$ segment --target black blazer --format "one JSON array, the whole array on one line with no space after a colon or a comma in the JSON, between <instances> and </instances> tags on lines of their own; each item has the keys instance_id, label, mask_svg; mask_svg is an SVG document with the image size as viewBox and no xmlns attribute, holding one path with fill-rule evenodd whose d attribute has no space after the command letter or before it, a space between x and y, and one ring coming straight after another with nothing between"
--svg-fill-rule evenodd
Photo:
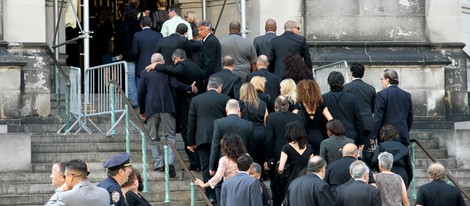
<instances>
[{"instance_id":1,"label":"black blazer","mask_svg":"<svg viewBox=\"0 0 470 206\"><path fill-rule=\"evenodd\" d=\"M378 172L378 157L380 153L384 152L388 152L392 154L394 158L393 163L393 167L392 165L391 171L401 176L407 189L413 177L413 172L411 166L411 158L409 152L408 147L404 145L397 140L393 139L389 140L381 143L377 148L372 159L372 165Z\"/></svg>"},{"instance_id":2,"label":"black blazer","mask_svg":"<svg viewBox=\"0 0 470 206\"><path fill-rule=\"evenodd\" d=\"M360 180L356 180L338 187L336 195L336 205L339 206L381 206L381 199L379 190L373 186L369 185L364 182Z\"/></svg>"},{"instance_id":3,"label":"black blazer","mask_svg":"<svg viewBox=\"0 0 470 206\"><path fill-rule=\"evenodd\" d=\"M242 139L244 143L246 149L249 154L253 154L252 150L252 146L254 141L253 132L253 124L249 121L242 119L236 114L231 114L226 117L220 118L214 121L214 128L211 149L209 165L209 169L214 171L217 169L217 165L218 161L222 155L221 154L221 140L225 135L230 134L235 134L239 135Z\"/></svg>"},{"instance_id":4,"label":"black blazer","mask_svg":"<svg viewBox=\"0 0 470 206\"><path fill-rule=\"evenodd\" d=\"M287 123L291 122L296 120L300 122L302 121L300 117L296 114L288 111L286 112L282 112L278 111L280 112L276 112L269 114L266 118L266 130L265 151L266 163L270 160L274 160L275 164L280 158L281 150L283 145L286 144L285 135L286 130L285 127Z\"/></svg>"},{"instance_id":5,"label":"black blazer","mask_svg":"<svg viewBox=\"0 0 470 206\"><path fill-rule=\"evenodd\" d=\"M241 78L238 76L234 74L228 69L225 68L220 71L213 74L208 77L218 77L222 79L223 81L222 92L220 93L228 95L230 97L235 99L239 99L241 83Z\"/></svg>"},{"instance_id":6,"label":"black blazer","mask_svg":"<svg viewBox=\"0 0 470 206\"><path fill-rule=\"evenodd\" d=\"M231 98L226 95L217 93L215 90L210 90L205 93L198 95L192 99L190 106L188 118L188 140L187 145L190 146L194 145L198 146L206 143L211 144L213 135L214 120L221 118L226 116L225 108L227 101Z\"/></svg>"},{"instance_id":7,"label":"black blazer","mask_svg":"<svg viewBox=\"0 0 470 206\"><path fill-rule=\"evenodd\" d=\"M278 76L270 72L266 69L258 69L258 70L252 73L248 74L246 81L246 82L250 82L253 77L258 76L265 77L267 81L266 80L265 87L265 93L269 95L271 99L271 103L270 107L274 109L274 104L275 100L280 93L280 86L281 78Z\"/></svg>"},{"instance_id":8,"label":"black blazer","mask_svg":"<svg viewBox=\"0 0 470 206\"><path fill-rule=\"evenodd\" d=\"M448 184L444 181L440 180L432 180L430 183L422 185L419 189L416 200L416 204L429 206L428 205L434 206L437 205L441 206L442 205L465 206L466 204L463 198L462 194L459 189L452 185Z\"/></svg>"},{"instance_id":9,"label":"black blazer","mask_svg":"<svg viewBox=\"0 0 470 206\"><path fill-rule=\"evenodd\" d=\"M352 94L340 90L338 91L331 91L323 95L323 98L328 109L333 118L340 120L343 124L345 128L346 132L345 136L353 140L356 145L360 145L364 144L362 122L362 117L358 106L356 101L356 97Z\"/></svg>"},{"instance_id":10,"label":"black blazer","mask_svg":"<svg viewBox=\"0 0 470 206\"><path fill-rule=\"evenodd\" d=\"M393 125L398 132L400 137L399 141L408 146L410 142L410 137L409 132L411 128L413 120L413 112L411 94L397 87L397 85L390 85L389 87L377 93L376 106L375 104L374 122L373 137L378 139L380 130L383 125Z\"/></svg>"},{"instance_id":11,"label":"black blazer","mask_svg":"<svg viewBox=\"0 0 470 206\"><path fill-rule=\"evenodd\" d=\"M171 57L175 49L185 49L188 41L187 37L183 37L176 33L174 33L169 36L165 37L164 37L157 42L155 52L161 53L162 54L165 61L165 64L170 65L174 64Z\"/></svg>"},{"instance_id":12,"label":"black blazer","mask_svg":"<svg viewBox=\"0 0 470 206\"><path fill-rule=\"evenodd\" d=\"M140 196L131 191L127 191L129 192L126 192L126 201L128 205L129 206L150 206L149 202L142 196Z\"/></svg>"},{"instance_id":13,"label":"black blazer","mask_svg":"<svg viewBox=\"0 0 470 206\"><path fill-rule=\"evenodd\" d=\"M298 54L303 57L306 64L309 69L312 69L312 62L310 56L310 54L306 40L303 36L297 35L290 31L286 31L281 36L275 37L271 40L273 58L270 66L274 68L274 73L280 77L280 78L284 78L285 73L284 70L284 59L287 55L292 54Z\"/></svg>"},{"instance_id":14,"label":"black blazer","mask_svg":"<svg viewBox=\"0 0 470 206\"><path fill-rule=\"evenodd\" d=\"M271 40L275 37L277 37L276 33L272 32L269 32L261 36L254 38L253 43L254 46L257 54L257 56L263 55L267 55L269 62L272 58L272 49Z\"/></svg>"},{"instance_id":15,"label":"black blazer","mask_svg":"<svg viewBox=\"0 0 470 206\"><path fill-rule=\"evenodd\" d=\"M361 113L363 126L363 130L367 130L371 131L373 127L373 118L372 114L374 113L375 102L376 98L376 92L375 88L370 85L366 83L361 79L354 79L354 80L343 86L343 91L351 93L356 96L357 104Z\"/></svg>"},{"instance_id":16,"label":"black blazer","mask_svg":"<svg viewBox=\"0 0 470 206\"><path fill-rule=\"evenodd\" d=\"M203 77L204 73L200 67L190 59L186 59L182 61L181 61L174 65L167 65L159 64L154 68L157 70L171 75L174 76L180 81L185 84L191 85L194 81L196 81L196 85L199 91L200 92L205 90L203 82Z\"/></svg>"},{"instance_id":17,"label":"black blazer","mask_svg":"<svg viewBox=\"0 0 470 206\"><path fill-rule=\"evenodd\" d=\"M171 113L175 114L176 110L175 99L173 88L176 88L185 91L191 91L191 86L179 82L176 78L162 72L156 70L152 70L148 72L144 70L141 73L141 78L139 82L138 91L138 103L140 107L140 114L146 114L147 119L151 117L155 113Z\"/></svg>"},{"instance_id":18,"label":"black blazer","mask_svg":"<svg viewBox=\"0 0 470 206\"><path fill-rule=\"evenodd\" d=\"M289 185L286 196L286 206L298 206L302 205L307 206L335 206L335 199L329 185L317 175L312 173L309 173L305 175L297 178Z\"/></svg>"},{"instance_id":19,"label":"black blazer","mask_svg":"<svg viewBox=\"0 0 470 206\"><path fill-rule=\"evenodd\" d=\"M334 192L335 192L337 187L351 180L351 177L349 169L350 165L357 160L353 157L349 156L345 156L329 165L324 179L331 187ZM374 180L372 170L370 170L369 175L369 184L371 183L375 183L375 178Z\"/></svg>"},{"instance_id":20,"label":"black blazer","mask_svg":"<svg viewBox=\"0 0 470 206\"><path fill-rule=\"evenodd\" d=\"M219 40L212 34L207 34L209 35L203 43L201 49L199 61L199 65L201 68L205 73L204 77L205 77L206 82L207 81L210 75L221 70L222 69L221 58L221 46Z\"/></svg>"},{"instance_id":21,"label":"black blazer","mask_svg":"<svg viewBox=\"0 0 470 206\"><path fill-rule=\"evenodd\" d=\"M155 50L158 41L163 38L162 34L154 31L150 29L145 29L135 33L133 37L132 46L131 50L132 54L137 60L137 66L136 75L140 77L140 72L146 68L151 62L151 57Z\"/></svg>"}]
</instances>

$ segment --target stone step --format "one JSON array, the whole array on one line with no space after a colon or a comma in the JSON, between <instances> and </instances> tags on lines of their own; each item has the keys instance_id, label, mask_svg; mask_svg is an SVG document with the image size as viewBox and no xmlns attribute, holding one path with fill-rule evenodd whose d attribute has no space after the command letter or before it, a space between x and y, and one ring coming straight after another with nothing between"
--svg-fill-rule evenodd
<instances>
[{"instance_id":1,"label":"stone step","mask_svg":"<svg viewBox=\"0 0 470 206\"><path fill-rule=\"evenodd\" d=\"M0 183L0 194L5 195L13 195L36 194L52 194L55 190L53 186L49 183L36 183L32 184L16 183L12 183L4 184ZM176 180L172 178L169 185L170 191L190 191L190 180ZM151 191L153 193L165 193L165 186L162 181L148 180L148 191Z\"/></svg>"},{"instance_id":2,"label":"stone step","mask_svg":"<svg viewBox=\"0 0 470 206\"><path fill-rule=\"evenodd\" d=\"M49 200L53 193L49 194L41 194L19 195L0 195L0 201L2 204L9 205L43 205ZM190 200L191 196L189 191L171 191L170 196L172 203L168 205L185 205L185 206L189 205ZM162 203L165 201L165 192L148 192L142 194L149 202L156 203L160 203L158 205L167 205ZM199 203L202 204L202 196L198 193L196 193L196 197Z\"/></svg>"},{"instance_id":3,"label":"stone step","mask_svg":"<svg viewBox=\"0 0 470 206\"><path fill-rule=\"evenodd\" d=\"M423 140L428 140L432 139L437 140L440 138L448 136L453 134L453 129L422 129L416 130L418 129L412 129L410 132L410 138L414 139Z\"/></svg>"},{"instance_id":4,"label":"stone step","mask_svg":"<svg viewBox=\"0 0 470 206\"><path fill-rule=\"evenodd\" d=\"M441 163L445 168L450 169L455 168L457 167L456 160L455 158L451 157L450 157L446 159L437 159L437 161ZM415 167L421 169L427 169L429 165L433 163L429 158L425 158L427 159L415 159Z\"/></svg>"},{"instance_id":5,"label":"stone step","mask_svg":"<svg viewBox=\"0 0 470 206\"><path fill-rule=\"evenodd\" d=\"M0 173L0 184L19 184L27 182L29 184L51 184L50 176L50 172L43 172L41 173ZM98 169L92 169L90 175L87 177L93 182L98 182L107 177L106 170L102 167ZM152 171L150 168L147 172L148 181L165 181L165 172L160 172ZM177 177L171 178L171 181L189 181L190 179L184 171L180 170L176 170ZM201 178L202 176L201 172L192 171L192 174L196 177ZM132 165L141 170L142 170L141 165Z\"/></svg>"},{"instance_id":6,"label":"stone step","mask_svg":"<svg viewBox=\"0 0 470 206\"><path fill-rule=\"evenodd\" d=\"M72 135L74 134L67 135L52 133L41 134L37 133L31 133L31 140L32 144L43 144L52 143L56 144L65 143L103 143L122 142L126 142L126 134L117 134L112 136L108 136L101 134L91 134L93 135L85 134L80 134ZM136 134L130 134L130 142L141 142L142 139L140 135ZM176 137L176 143L183 142L181 134L177 132ZM148 139L145 140L149 143Z\"/></svg>"},{"instance_id":7,"label":"stone step","mask_svg":"<svg viewBox=\"0 0 470 206\"><path fill-rule=\"evenodd\" d=\"M31 159L33 163L50 163L56 160L63 160L80 159L89 162L102 162L106 161L109 157L126 151L123 149L122 151L110 152L82 152L60 153L33 153ZM142 158L142 154L140 151L138 152L131 151L130 155L132 162L139 162ZM148 149L147 153L147 159L150 159L151 153Z\"/></svg>"},{"instance_id":8,"label":"stone step","mask_svg":"<svg viewBox=\"0 0 470 206\"><path fill-rule=\"evenodd\" d=\"M96 143L75 143L73 144L67 143L51 144L53 143L43 144L33 144L31 149L32 153L58 153L89 152L118 152L125 151L126 147L126 142L111 142L104 143L98 142ZM130 147L131 151L140 151L142 148L142 144L139 140L135 142L130 142ZM176 142L176 147L179 151L184 149L184 142ZM147 144L147 150L150 150L150 144Z\"/></svg>"},{"instance_id":9,"label":"stone step","mask_svg":"<svg viewBox=\"0 0 470 206\"><path fill-rule=\"evenodd\" d=\"M420 143L427 149L438 149L440 148L439 141L440 140L434 139L426 139L424 140L420 140ZM417 144L416 147L417 148L418 148Z\"/></svg>"},{"instance_id":10,"label":"stone step","mask_svg":"<svg viewBox=\"0 0 470 206\"><path fill-rule=\"evenodd\" d=\"M468 178L470 183L470 169L445 169L455 178ZM428 169L415 169L415 171L414 176L419 177L428 177L427 170ZM469 186L470 188L470 185Z\"/></svg>"},{"instance_id":11,"label":"stone step","mask_svg":"<svg viewBox=\"0 0 470 206\"><path fill-rule=\"evenodd\" d=\"M439 159L447 159L448 157L448 153L447 149L428 149L428 150L432 155L434 158ZM429 158L420 148L416 148L415 155L415 159L429 159Z\"/></svg>"}]
</instances>

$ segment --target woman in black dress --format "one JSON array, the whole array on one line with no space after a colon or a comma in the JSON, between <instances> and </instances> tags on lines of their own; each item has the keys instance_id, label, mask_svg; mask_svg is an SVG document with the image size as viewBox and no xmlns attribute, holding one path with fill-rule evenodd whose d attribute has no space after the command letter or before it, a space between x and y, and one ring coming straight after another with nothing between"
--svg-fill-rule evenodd
<instances>
[{"instance_id":1,"label":"woman in black dress","mask_svg":"<svg viewBox=\"0 0 470 206\"><path fill-rule=\"evenodd\" d=\"M393 164L391 171L401 176L407 188L408 188L411 182L413 175L410 156L408 148L398 140L399 134L395 128L391 125L384 125L380 131L380 135L381 143L378 145L376 150L372 159L372 167L378 168L378 157L380 153L385 152L391 153L394 157Z\"/></svg>"},{"instance_id":2,"label":"woman in black dress","mask_svg":"<svg viewBox=\"0 0 470 206\"><path fill-rule=\"evenodd\" d=\"M122 189L124 193L125 190L126 201L128 204L128 206L151 206L149 203L140 193L143 189L143 184L142 186L143 181L139 170L132 168L132 171L126 183L122 185Z\"/></svg>"},{"instance_id":3,"label":"woman in black dress","mask_svg":"<svg viewBox=\"0 0 470 206\"><path fill-rule=\"evenodd\" d=\"M254 161L261 165L264 163L264 147L266 136L265 127L265 123L266 117L268 113L266 103L260 100L257 95L256 91L253 85L249 82L243 84L240 89L240 99L239 101L240 105L241 117L253 123L254 139L254 151L248 151L252 153Z\"/></svg>"},{"instance_id":4,"label":"woman in black dress","mask_svg":"<svg viewBox=\"0 0 470 206\"><path fill-rule=\"evenodd\" d=\"M297 102L295 106L293 112L298 114L303 121L307 135L307 139L312 148L315 155L319 155L320 146L321 142L328 137L326 129L326 123L333 118L327 108L323 100L318 84L313 80L301 80L297 85Z\"/></svg>"},{"instance_id":5,"label":"woman in black dress","mask_svg":"<svg viewBox=\"0 0 470 206\"><path fill-rule=\"evenodd\" d=\"M278 175L282 175L286 172L289 173L284 175L288 179L284 180L282 176L280 180L281 181L286 181L286 184L278 184L280 185L284 185L284 192L276 194L285 194L286 190L291 182L296 178L297 178L302 170L307 167L307 165L309 158L313 157L313 151L311 147L308 143L306 139L306 134L305 129L301 122L297 121L293 121L286 125L286 134L285 138L287 143L282 147L280 159L278 169Z\"/></svg>"}]
</instances>

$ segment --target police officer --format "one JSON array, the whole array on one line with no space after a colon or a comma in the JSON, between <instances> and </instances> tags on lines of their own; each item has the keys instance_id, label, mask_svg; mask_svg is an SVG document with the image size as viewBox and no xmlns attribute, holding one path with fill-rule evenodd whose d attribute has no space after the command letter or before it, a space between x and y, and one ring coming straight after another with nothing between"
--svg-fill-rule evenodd
<instances>
[{"instance_id":1,"label":"police officer","mask_svg":"<svg viewBox=\"0 0 470 206\"><path fill-rule=\"evenodd\" d=\"M128 205L125 200L125 198L122 193L121 186L128 181L128 178L132 170L130 162L130 155L126 153L122 153L111 157L102 165L109 170L107 172L108 177L98 184L97 186L105 189L109 192L110 196L110 200L111 205L118 206L126 206Z\"/></svg>"}]
</instances>

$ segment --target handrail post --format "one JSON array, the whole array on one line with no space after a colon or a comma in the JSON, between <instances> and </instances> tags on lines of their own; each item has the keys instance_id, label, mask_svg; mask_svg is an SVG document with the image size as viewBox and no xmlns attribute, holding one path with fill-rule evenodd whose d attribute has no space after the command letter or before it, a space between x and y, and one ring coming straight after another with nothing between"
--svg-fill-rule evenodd
<instances>
[{"instance_id":1,"label":"handrail post","mask_svg":"<svg viewBox=\"0 0 470 206\"><path fill-rule=\"evenodd\" d=\"M110 102L111 118L111 125L114 125L115 123L115 86L114 84L110 84ZM111 135L115 135L116 133L114 129L111 131Z\"/></svg>"},{"instance_id":2,"label":"handrail post","mask_svg":"<svg viewBox=\"0 0 470 206\"><path fill-rule=\"evenodd\" d=\"M129 155L130 153L130 133L129 129L130 125L129 120L129 112L128 105L125 105L125 122L126 138L126 151ZM115 112L112 112L112 116L114 113Z\"/></svg>"},{"instance_id":3,"label":"handrail post","mask_svg":"<svg viewBox=\"0 0 470 206\"><path fill-rule=\"evenodd\" d=\"M169 149L167 144L165 144L164 146L165 160L164 158L165 166L165 201L163 202L167 203L171 202L170 197L169 179L169 165L168 161L169 157Z\"/></svg>"},{"instance_id":4,"label":"handrail post","mask_svg":"<svg viewBox=\"0 0 470 206\"><path fill-rule=\"evenodd\" d=\"M194 182L191 181L190 185L191 193L191 206L195 206L195 186Z\"/></svg>"},{"instance_id":5,"label":"handrail post","mask_svg":"<svg viewBox=\"0 0 470 206\"><path fill-rule=\"evenodd\" d=\"M148 191L147 182L147 161L146 152L147 150L146 137L144 133L144 132L141 131L140 134L142 141L142 167L143 185L143 192L147 192Z\"/></svg>"},{"instance_id":6,"label":"handrail post","mask_svg":"<svg viewBox=\"0 0 470 206\"><path fill-rule=\"evenodd\" d=\"M63 131L67 131L70 127L70 98L70 91L71 87L69 83L65 92L65 111L66 109L65 118L65 130Z\"/></svg>"},{"instance_id":7,"label":"handrail post","mask_svg":"<svg viewBox=\"0 0 470 206\"><path fill-rule=\"evenodd\" d=\"M413 143L411 143L411 165L413 174L416 174L415 167L415 144ZM415 179L417 178L412 178L412 180L410 184L411 190L411 199L416 200L416 190Z\"/></svg>"}]
</instances>

